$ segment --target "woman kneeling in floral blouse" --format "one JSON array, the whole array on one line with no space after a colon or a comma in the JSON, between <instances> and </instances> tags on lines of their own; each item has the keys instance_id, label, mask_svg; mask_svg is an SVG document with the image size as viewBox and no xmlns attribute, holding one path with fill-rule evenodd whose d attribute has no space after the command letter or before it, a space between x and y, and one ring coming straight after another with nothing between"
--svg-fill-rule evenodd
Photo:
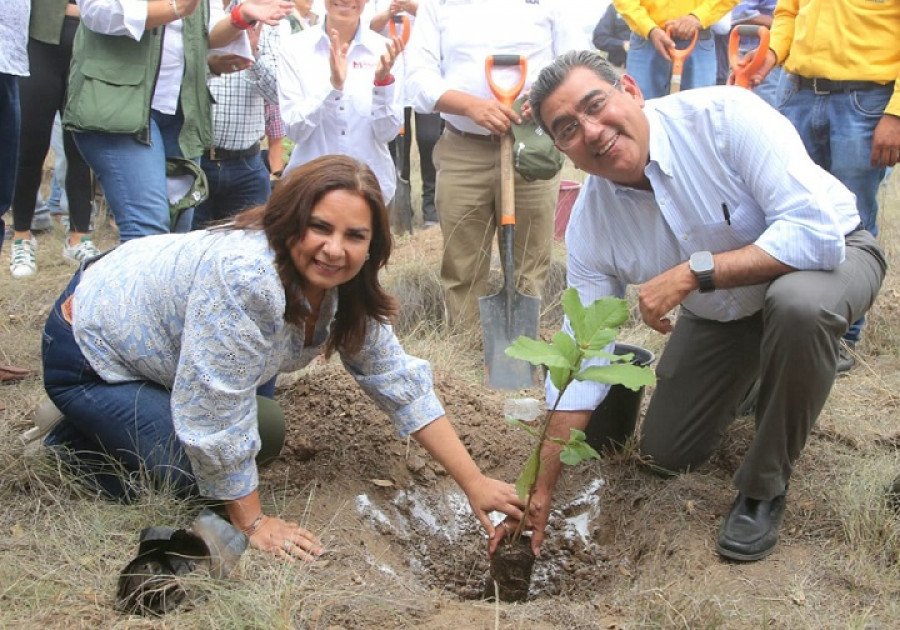
<instances>
[{"instance_id":1,"label":"woman kneeling in floral blouse","mask_svg":"<svg viewBox=\"0 0 900 630\"><path fill-rule=\"evenodd\" d=\"M46 438L49 446L63 446L75 465L110 495L127 499L134 495L134 478L142 476L152 484L224 501L232 523L248 535L252 546L284 557L310 559L324 551L315 535L295 523L263 514L259 498L257 463L278 454L284 439L283 419L274 402L256 394L280 372L297 370L322 352L336 352L361 387L391 417L400 435L413 435L463 488L478 519L492 535L488 512L495 509L520 519L522 504L511 485L483 476L458 438L434 392L429 364L405 353L388 323L397 306L379 284L378 271L387 263L392 245L388 221L377 179L368 167L348 157L326 156L304 164L283 181L267 205L245 211L227 225L192 233L152 236L128 242L82 267L59 298L46 324L43 340L45 384L48 394L66 417Z\"/></svg>"}]
</instances>

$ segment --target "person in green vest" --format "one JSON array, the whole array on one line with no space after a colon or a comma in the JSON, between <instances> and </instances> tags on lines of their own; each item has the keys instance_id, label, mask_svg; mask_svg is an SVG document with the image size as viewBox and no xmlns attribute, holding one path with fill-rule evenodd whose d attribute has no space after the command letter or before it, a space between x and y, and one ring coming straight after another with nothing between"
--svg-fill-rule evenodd
<instances>
[{"instance_id":1,"label":"person in green vest","mask_svg":"<svg viewBox=\"0 0 900 630\"><path fill-rule=\"evenodd\" d=\"M219 0L80 0L82 24L75 37L63 125L74 133L76 144L101 183L123 242L148 235L190 230L193 211L183 212L175 225L171 225L165 169L166 158L178 157L196 160L212 143L210 97L207 87L207 49L229 45L259 20L273 26L293 8L290 0L246 0L226 11Z\"/></svg>"}]
</instances>

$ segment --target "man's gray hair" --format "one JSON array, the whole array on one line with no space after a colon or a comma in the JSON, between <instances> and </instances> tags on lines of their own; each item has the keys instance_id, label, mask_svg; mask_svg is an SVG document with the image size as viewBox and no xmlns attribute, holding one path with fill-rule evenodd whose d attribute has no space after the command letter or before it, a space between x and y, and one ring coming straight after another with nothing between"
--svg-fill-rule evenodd
<instances>
[{"instance_id":1,"label":"man's gray hair","mask_svg":"<svg viewBox=\"0 0 900 630\"><path fill-rule=\"evenodd\" d=\"M573 68L584 67L594 72L599 78L613 85L620 77L620 72L601 55L597 51L581 50L579 51L570 51L559 56L550 64L541 70L538 77L530 89L529 99L533 118L548 134L550 131L541 116L540 110L543 103L561 84Z\"/></svg>"}]
</instances>

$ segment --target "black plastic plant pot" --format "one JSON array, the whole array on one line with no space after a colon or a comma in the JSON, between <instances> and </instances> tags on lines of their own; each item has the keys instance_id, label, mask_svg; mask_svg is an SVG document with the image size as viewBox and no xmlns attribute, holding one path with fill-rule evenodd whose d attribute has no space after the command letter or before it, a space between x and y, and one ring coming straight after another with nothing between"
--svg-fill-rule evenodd
<instances>
[{"instance_id":1,"label":"black plastic plant pot","mask_svg":"<svg viewBox=\"0 0 900 630\"><path fill-rule=\"evenodd\" d=\"M509 539L505 539L497 549L491 559L490 566L490 575L485 586L484 598L490 600L498 599L506 603L519 603L527 601L535 558L530 546L532 538L524 535L519 537L515 545L511 544Z\"/></svg>"},{"instance_id":2,"label":"black plastic plant pot","mask_svg":"<svg viewBox=\"0 0 900 630\"><path fill-rule=\"evenodd\" d=\"M599 451L606 449L619 450L634 432L644 393L644 388L634 391L621 385L613 385L605 398L592 414L585 432L587 443ZM632 365L643 367L649 366L654 362L655 356L651 351L637 346L617 342L613 353L619 356L633 353Z\"/></svg>"}]
</instances>

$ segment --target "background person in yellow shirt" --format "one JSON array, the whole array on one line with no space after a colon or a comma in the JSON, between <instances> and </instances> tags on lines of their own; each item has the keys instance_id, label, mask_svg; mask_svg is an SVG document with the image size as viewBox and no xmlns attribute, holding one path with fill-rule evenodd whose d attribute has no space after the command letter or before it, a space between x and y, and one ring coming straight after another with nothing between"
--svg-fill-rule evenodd
<instances>
[{"instance_id":1,"label":"background person in yellow shirt","mask_svg":"<svg viewBox=\"0 0 900 630\"><path fill-rule=\"evenodd\" d=\"M698 43L685 63L682 82L682 89L716 85L716 59L714 39L709 28L737 4L737 0L612 0L615 7L632 30L626 65L627 73L636 80L645 98L655 98L669 93L672 68L672 61L669 50L678 44L682 49L695 32L699 31ZM674 40L665 33L668 26L672 27Z\"/></svg>"},{"instance_id":2,"label":"background person in yellow shirt","mask_svg":"<svg viewBox=\"0 0 900 630\"><path fill-rule=\"evenodd\" d=\"M775 10L767 62L753 81L758 84L776 64L783 64L785 71L777 95L778 109L795 125L812 159L834 175L855 194L863 227L877 237L877 190L887 168L900 161L900 29L900 3L880 0L856 0L852 2L834 2L826 0L779 0ZM860 339L864 319L852 324L845 336L837 372L850 370L856 361L850 350Z\"/></svg>"}]
</instances>

